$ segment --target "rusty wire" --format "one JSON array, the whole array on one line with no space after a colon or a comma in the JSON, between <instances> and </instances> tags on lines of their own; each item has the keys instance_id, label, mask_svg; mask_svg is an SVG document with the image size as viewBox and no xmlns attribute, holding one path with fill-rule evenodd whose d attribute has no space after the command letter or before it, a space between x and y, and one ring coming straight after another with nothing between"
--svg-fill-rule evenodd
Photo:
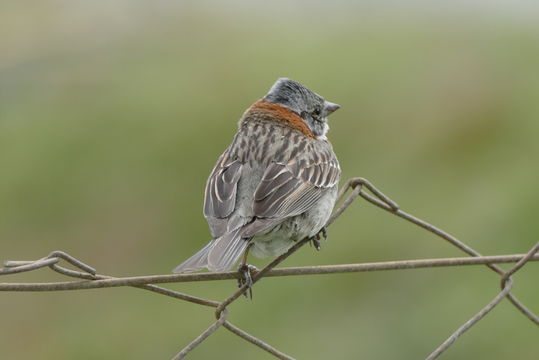
<instances>
[{"instance_id":1,"label":"rusty wire","mask_svg":"<svg viewBox=\"0 0 539 360\"><path fill-rule=\"evenodd\" d=\"M362 178L354 178L347 181L337 197L339 202L351 188L351 193L334 212L326 226L331 225L352 203L359 196L371 203L442 238L473 257L411 260L369 263L319 266L293 267L274 269L280 263L310 240L305 239L297 243L285 253L260 270L253 271L252 276L253 285L263 277L340 273L421 268L446 266L485 265L501 276L500 282L501 290L490 302L454 332L425 359L430 360L435 359L444 352L467 330L479 321L500 303L504 298L508 298L515 307L531 321L539 326L539 318L510 293L513 283L511 276L530 261L539 261L539 241L525 254L493 256L484 256L450 234L420 219L401 210L398 205L368 181ZM228 306L242 295L247 289L247 285L243 285L225 300L217 301L193 296L155 285L161 283L237 279L240 275L236 272L187 274L174 274L118 278L97 274L96 270L63 251L55 251L45 257L34 261L5 261L4 268L0 268L0 275L5 275L31 271L46 267L66 276L81 279L77 281L43 283L0 283L0 291L49 291L72 290L125 286L135 287L178 299L215 308L216 321L172 358L176 360L185 358L190 352L218 329L222 327L280 359L295 359L230 323L228 319ZM513 267L506 271L495 264L517 262ZM74 266L77 270L69 269L58 264L62 260Z\"/></svg>"}]
</instances>

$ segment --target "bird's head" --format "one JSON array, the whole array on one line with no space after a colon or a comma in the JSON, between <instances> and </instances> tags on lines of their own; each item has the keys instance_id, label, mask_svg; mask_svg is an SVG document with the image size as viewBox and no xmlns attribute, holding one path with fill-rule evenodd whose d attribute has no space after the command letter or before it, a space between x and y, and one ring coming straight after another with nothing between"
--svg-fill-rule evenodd
<instances>
[{"instance_id":1,"label":"bird's head","mask_svg":"<svg viewBox=\"0 0 539 360\"><path fill-rule=\"evenodd\" d=\"M337 104L327 101L322 97L298 82L287 78L279 78L270 89L268 93L263 99L268 102L285 106L295 113L300 116L315 136L319 138L324 138L329 128L326 117L341 107Z\"/></svg>"}]
</instances>

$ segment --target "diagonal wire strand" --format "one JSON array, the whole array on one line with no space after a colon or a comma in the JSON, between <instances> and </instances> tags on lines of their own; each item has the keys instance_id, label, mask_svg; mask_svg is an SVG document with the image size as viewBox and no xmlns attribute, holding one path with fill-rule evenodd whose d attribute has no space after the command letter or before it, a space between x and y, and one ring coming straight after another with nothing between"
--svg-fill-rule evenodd
<instances>
[{"instance_id":1,"label":"diagonal wire strand","mask_svg":"<svg viewBox=\"0 0 539 360\"><path fill-rule=\"evenodd\" d=\"M362 178L352 178L346 182L339 194L338 199L341 199L350 188L353 189L352 193L345 201L341 207L337 210L339 215L345 210L358 195L373 204L426 230L444 239L469 255L477 257L482 255L455 237L431 224L399 209L397 204L391 200L366 179ZM513 295L508 292L507 297L516 308L529 319L539 326L539 317L530 310ZM487 266L502 276L505 270L494 264L487 264ZM376 196L375 198L362 190L363 185Z\"/></svg>"},{"instance_id":2,"label":"diagonal wire strand","mask_svg":"<svg viewBox=\"0 0 539 360\"><path fill-rule=\"evenodd\" d=\"M263 341L253 336L239 328L227 321L222 325L228 330L249 342L257 346L278 358L284 360L295 360L294 358L280 351Z\"/></svg>"},{"instance_id":3,"label":"diagonal wire strand","mask_svg":"<svg viewBox=\"0 0 539 360\"><path fill-rule=\"evenodd\" d=\"M528 253L510 269L503 274L501 281L502 291L497 294L495 298L484 307L480 311L467 321L460 327L432 353L425 360L433 360L437 358L455 342L461 335L484 317L508 295L513 285L511 277L514 273L522 268L535 254L539 249L539 242L532 247Z\"/></svg>"},{"instance_id":4,"label":"diagonal wire strand","mask_svg":"<svg viewBox=\"0 0 539 360\"><path fill-rule=\"evenodd\" d=\"M227 314L227 309L221 312L220 317L207 329L185 347L176 355L171 360L180 360L185 358L190 351L191 351L203 341L216 331L216 330L226 322Z\"/></svg>"}]
</instances>

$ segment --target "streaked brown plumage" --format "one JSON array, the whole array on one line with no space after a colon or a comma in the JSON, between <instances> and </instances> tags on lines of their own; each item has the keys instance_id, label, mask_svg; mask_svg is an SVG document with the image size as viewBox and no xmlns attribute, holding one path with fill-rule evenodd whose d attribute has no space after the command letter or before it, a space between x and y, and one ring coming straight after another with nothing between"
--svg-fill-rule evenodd
<instances>
[{"instance_id":1,"label":"streaked brown plumage","mask_svg":"<svg viewBox=\"0 0 539 360\"><path fill-rule=\"evenodd\" d=\"M265 98L252 105L240 119L238 131L232 142L218 160L207 182L205 197L204 213L209 225L213 240L201 250L176 268L174 272L188 272L206 268L212 271L226 271L234 265L251 242L250 252L258 256L272 256L282 254L296 241L316 235L322 228L329 217L335 201L340 173L340 168L331 146L325 135L328 130L326 116L337 109L338 105L330 103L293 80L279 79Z\"/></svg>"}]
</instances>

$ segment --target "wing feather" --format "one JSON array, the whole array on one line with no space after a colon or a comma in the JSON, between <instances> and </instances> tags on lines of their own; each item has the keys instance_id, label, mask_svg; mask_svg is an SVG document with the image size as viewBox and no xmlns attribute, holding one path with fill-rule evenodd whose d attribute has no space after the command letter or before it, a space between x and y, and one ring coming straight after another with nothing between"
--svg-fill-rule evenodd
<instances>
[{"instance_id":1,"label":"wing feather","mask_svg":"<svg viewBox=\"0 0 539 360\"><path fill-rule=\"evenodd\" d=\"M208 221L213 238L223 236L227 229L227 217L235 210L238 183L242 173L243 165L238 159L232 159L228 157L228 149L219 159L208 179L205 192L204 210L204 214Z\"/></svg>"},{"instance_id":2,"label":"wing feather","mask_svg":"<svg viewBox=\"0 0 539 360\"><path fill-rule=\"evenodd\" d=\"M340 168L332 151L328 148L321 151L314 157L308 153L299 154L294 158L285 163L271 163L266 170L255 192L253 208L255 216L263 218L285 218L298 215L310 209L323 194L325 189L336 186L340 176Z\"/></svg>"}]
</instances>

